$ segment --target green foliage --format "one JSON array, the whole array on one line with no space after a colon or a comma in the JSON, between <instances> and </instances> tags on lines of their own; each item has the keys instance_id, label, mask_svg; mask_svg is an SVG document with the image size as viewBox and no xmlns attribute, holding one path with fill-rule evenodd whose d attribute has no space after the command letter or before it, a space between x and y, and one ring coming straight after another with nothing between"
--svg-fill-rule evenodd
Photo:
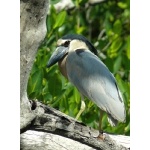
<instances>
[{"instance_id":1,"label":"green foliage","mask_svg":"<svg viewBox=\"0 0 150 150\"><path fill-rule=\"evenodd\" d=\"M87 0L73 0L74 4L76 5L76 9L71 10L67 11L62 10L61 12L57 13L54 7L55 6L51 6L49 14L46 21L47 27L47 34L43 42L38 51L30 76L28 83L28 88L27 90L29 98L33 99L37 99L42 102L48 105L58 109L63 112L70 116L75 117L80 109L80 96L78 90L69 82L62 76L59 70L57 64L50 68L46 68L46 65L50 56L55 49L57 39L69 33L74 33L81 34L88 38L98 51L100 59L107 65L110 70L115 76L122 94L125 102L127 118L126 119L126 123L120 123L115 127L111 127L107 120L106 113L103 118L103 122L102 126L104 131L112 133L130 135L130 82L129 80L130 68L130 11L129 0L117 1L105 1L99 4L92 6L86 7ZM87 99L85 99L86 107L85 111L81 115L79 119L86 124L94 128L98 129L99 119L100 116L98 107L94 103ZM52 4L56 3L60 0L53 0Z\"/></svg>"}]
</instances>

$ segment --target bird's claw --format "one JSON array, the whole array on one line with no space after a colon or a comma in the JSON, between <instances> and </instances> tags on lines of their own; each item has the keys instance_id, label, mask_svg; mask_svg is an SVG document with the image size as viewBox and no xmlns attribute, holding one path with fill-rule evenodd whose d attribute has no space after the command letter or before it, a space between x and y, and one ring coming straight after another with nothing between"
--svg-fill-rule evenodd
<instances>
[{"instance_id":1,"label":"bird's claw","mask_svg":"<svg viewBox=\"0 0 150 150\"><path fill-rule=\"evenodd\" d=\"M103 134L103 130L101 130L100 129L99 134L97 138L99 140L104 140L105 139L105 135Z\"/></svg>"}]
</instances>

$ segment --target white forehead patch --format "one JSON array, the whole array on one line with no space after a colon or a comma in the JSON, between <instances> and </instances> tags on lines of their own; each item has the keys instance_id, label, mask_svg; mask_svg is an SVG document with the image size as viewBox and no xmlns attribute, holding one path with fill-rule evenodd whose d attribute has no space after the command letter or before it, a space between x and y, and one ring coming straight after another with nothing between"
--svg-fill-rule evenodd
<instances>
[{"instance_id":1,"label":"white forehead patch","mask_svg":"<svg viewBox=\"0 0 150 150\"><path fill-rule=\"evenodd\" d=\"M78 49L83 49L89 51L90 51L88 47L85 42L84 42L80 40L74 39L75 40L71 40L69 46L69 52L74 51ZM61 46L62 45L67 41L70 39L59 39L57 42L57 46Z\"/></svg>"},{"instance_id":2,"label":"white forehead patch","mask_svg":"<svg viewBox=\"0 0 150 150\"><path fill-rule=\"evenodd\" d=\"M57 46L63 45L67 40L68 42L68 39L59 39L57 42Z\"/></svg>"},{"instance_id":3,"label":"white forehead patch","mask_svg":"<svg viewBox=\"0 0 150 150\"><path fill-rule=\"evenodd\" d=\"M75 39L76 40L72 40L70 43L69 48L70 53L71 51L75 51L77 49L84 49L89 51L89 49L86 44L82 41Z\"/></svg>"}]
</instances>

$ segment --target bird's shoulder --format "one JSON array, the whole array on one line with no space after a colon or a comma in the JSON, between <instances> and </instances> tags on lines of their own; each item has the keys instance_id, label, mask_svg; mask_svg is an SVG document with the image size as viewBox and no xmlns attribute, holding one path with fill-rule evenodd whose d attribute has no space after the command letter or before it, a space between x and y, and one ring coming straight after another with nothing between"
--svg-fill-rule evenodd
<instances>
[{"instance_id":1,"label":"bird's shoulder","mask_svg":"<svg viewBox=\"0 0 150 150\"><path fill-rule=\"evenodd\" d=\"M82 49L78 49L74 51L72 51L72 52L68 54L68 59L67 57L69 64L70 64L80 67L81 69L85 69L85 71L89 74L94 74L96 71L97 75L100 74L105 74L105 76L110 75L111 77L111 74L107 67L100 59L101 58L99 58L89 50Z\"/></svg>"},{"instance_id":2,"label":"bird's shoulder","mask_svg":"<svg viewBox=\"0 0 150 150\"><path fill-rule=\"evenodd\" d=\"M118 87L117 84L116 80L114 76L109 70L105 64L94 54L88 50L82 49L78 49L73 52L69 54L67 59L69 60L68 63L69 61L68 68L67 66L69 76L72 78L73 82L78 80L78 79L82 77L82 80L86 80L85 87L86 89L88 83L92 85L89 86L91 86L95 84L99 84L99 88L101 85L107 94L109 94L114 100L118 99L121 101L122 101L122 97ZM83 85L84 87L84 84Z\"/></svg>"}]
</instances>

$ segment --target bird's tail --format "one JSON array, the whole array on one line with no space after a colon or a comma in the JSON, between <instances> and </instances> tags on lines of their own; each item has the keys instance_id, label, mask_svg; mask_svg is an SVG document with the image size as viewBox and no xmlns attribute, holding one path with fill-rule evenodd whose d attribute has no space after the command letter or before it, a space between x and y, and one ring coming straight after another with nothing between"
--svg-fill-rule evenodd
<instances>
[{"instance_id":1,"label":"bird's tail","mask_svg":"<svg viewBox=\"0 0 150 150\"><path fill-rule=\"evenodd\" d=\"M107 119L108 117L108 121L111 125L112 126L116 126L118 122L117 120L113 118L109 113Z\"/></svg>"}]
</instances>

